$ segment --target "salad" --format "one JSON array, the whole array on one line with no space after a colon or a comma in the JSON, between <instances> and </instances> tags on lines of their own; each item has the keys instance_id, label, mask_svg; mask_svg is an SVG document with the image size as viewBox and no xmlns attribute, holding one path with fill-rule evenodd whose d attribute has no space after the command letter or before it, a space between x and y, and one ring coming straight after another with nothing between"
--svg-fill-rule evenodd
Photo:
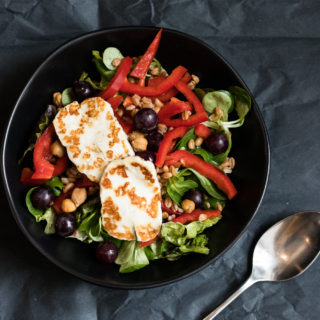
<instances>
[{"instance_id":1,"label":"salad","mask_svg":"<svg viewBox=\"0 0 320 320\"><path fill-rule=\"evenodd\" d=\"M232 143L231 129L242 126L251 107L251 98L245 90L237 86L222 89L204 88L199 87L200 78L183 66L178 66L170 72L155 58L162 34L161 28L144 54L133 58L124 55L118 48L108 47L102 52L92 50L92 60L97 70L97 75L89 75L86 71L68 88L53 94L53 103L46 107L30 137L28 146L19 162L22 167L20 182L29 188L25 199L28 210L37 222L45 221L44 233L80 240L85 243L97 243L95 255L100 262L119 264L121 273L133 272L146 266L153 260L162 259L173 261L189 253L209 254L207 230L220 221L226 202L236 197L237 191L229 176L235 166L235 160L230 154Z\"/></svg>"}]
</instances>

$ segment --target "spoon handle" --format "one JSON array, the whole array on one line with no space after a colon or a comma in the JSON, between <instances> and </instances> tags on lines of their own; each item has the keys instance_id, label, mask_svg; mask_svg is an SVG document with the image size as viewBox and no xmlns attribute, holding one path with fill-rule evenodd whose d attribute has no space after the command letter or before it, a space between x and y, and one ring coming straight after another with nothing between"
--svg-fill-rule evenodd
<instances>
[{"instance_id":1,"label":"spoon handle","mask_svg":"<svg viewBox=\"0 0 320 320\"><path fill-rule=\"evenodd\" d=\"M202 319L205 320L211 320L227 307L230 303L234 300L242 293L253 284L258 281L250 276L242 286L238 289L228 298L222 303L214 310L204 318Z\"/></svg>"}]
</instances>

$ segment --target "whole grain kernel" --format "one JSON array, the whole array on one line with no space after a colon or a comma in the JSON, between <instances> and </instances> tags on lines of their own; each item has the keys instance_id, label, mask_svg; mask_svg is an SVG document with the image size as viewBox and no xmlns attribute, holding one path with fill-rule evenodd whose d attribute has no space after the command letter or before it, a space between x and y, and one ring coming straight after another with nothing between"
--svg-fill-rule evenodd
<instances>
[{"instance_id":1,"label":"whole grain kernel","mask_svg":"<svg viewBox=\"0 0 320 320\"><path fill-rule=\"evenodd\" d=\"M58 107L62 107L62 94L60 92L56 92L54 93L53 94L53 101L54 105L56 105Z\"/></svg>"},{"instance_id":2,"label":"whole grain kernel","mask_svg":"<svg viewBox=\"0 0 320 320\"><path fill-rule=\"evenodd\" d=\"M220 107L216 107L215 112L216 115L218 116L223 115L223 112L221 108Z\"/></svg>"},{"instance_id":3,"label":"whole grain kernel","mask_svg":"<svg viewBox=\"0 0 320 320\"><path fill-rule=\"evenodd\" d=\"M156 68L153 68L150 70L150 74L154 76L160 75L159 74L160 72L159 68L155 67Z\"/></svg>"},{"instance_id":4,"label":"whole grain kernel","mask_svg":"<svg viewBox=\"0 0 320 320\"><path fill-rule=\"evenodd\" d=\"M162 108L164 104L163 103L160 99L156 98L154 101L155 106L161 108Z\"/></svg>"},{"instance_id":5,"label":"whole grain kernel","mask_svg":"<svg viewBox=\"0 0 320 320\"><path fill-rule=\"evenodd\" d=\"M204 202L204 207L207 209L209 209L211 205L209 205L211 204L207 201Z\"/></svg>"},{"instance_id":6,"label":"whole grain kernel","mask_svg":"<svg viewBox=\"0 0 320 320\"><path fill-rule=\"evenodd\" d=\"M190 89L193 90L195 88L196 84L194 80L192 80L187 84Z\"/></svg>"},{"instance_id":7,"label":"whole grain kernel","mask_svg":"<svg viewBox=\"0 0 320 320\"><path fill-rule=\"evenodd\" d=\"M169 170L173 177L174 176L177 174L177 170L176 169L172 164L169 168Z\"/></svg>"},{"instance_id":8,"label":"whole grain kernel","mask_svg":"<svg viewBox=\"0 0 320 320\"><path fill-rule=\"evenodd\" d=\"M165 124L158 124L157 129L158 132L163 135L167 132L168 128L167 127Z\"/></svg>"},{"instance_id":9,"label":"whole grain kernel","mask_svg":"<svg viewBox=\"0 0 320 320\"><path fill-rule=\"evenodd\" d=\"M167 197L166 197L164 202L166 207L169 208L171 208L172 204L172 202L171 198Z\"/></svg>"},{"instance_id":10,"label":"whole grain kernel","mask_svg":"<svg viewBox=\"0 0 320 320\"><path fill-rule=\"evenodd\" d=\"M124 114L124 109L121 107L119 107L116 112L117 112L117 113L121 118Z\"/></svg>"},{"instance_id":11,"label":"whole grain kernel","mask_svg":"<svg viewBox=\"0 0 320 320\"><path fill-rule=\"evenodd\" d=\"M141 132L137 131L134 131L130 133L128 137L129 141L135 140L136 138L140 137L144 137L144 136Z\"/></svg>"},{"instance_id":12,"label":"whole grain kernel","mask_svg":"<svg viewBox=\"0 0 320 320\"><path fill-rule=\"evenodd\" d=\"M166 165L164 165L162 169L163 172L168 172L169 171L169 167Z\"/></svg>"},{"instance_id":13,"label":"whole grain kernel","mask_svg":"<svg viewBox=\"0 0 320 320\"><path fill-rule=\"evenodd\" d=\"M62 177L61 180L61 182L65 185L69 183L70 182L68 178L66 177Z\"/></svg>"},{"instance_id":14,"label":"whole grain kernel","mask_svg":"<svg viewBox=\"0 0 320 320\"><path fill-rule=\"evenodd\" d=\"M112 64L114 67L118 67L120 65L121 61L121 59L120 58L116 58L112 60Z\"/></svg>"},{"instance_id":15,"label":"whole grain kernel","mask_svg":"<svg viewBox=\"0 0 320 320\"><path fill-rule=\"evenodd\" d=\"M137 114L138 110L136 107L135 109L133 109L130 113L130 114L132 118Z\"/></svg>"},{"instance_id":16,"label":"whole grain kernel","mask_svg":"<svg viewBox=\"0 0 320 320\"><path fill-rule=\"evenodd\" d=\"M191 111L187 110L186 110L182 112L182 120L186 120L189 119L190 115L191 115Z\"/></svg>"},{"instance_id":17,"label":"whole grain kernel","mask_svg":"<svg viewBox=\"0 0 320 320\"><path fill-rule=\"evenodd\" d=\"M135 109L136 107L136 106L132 104L133 105L130 105L126 107L125 107L127 111L131 111Z\"/></svg>"},{"instance_id":18,"label":"whole grain kernel","mask_svg":"<svg viewBox=\"0 0 320 320\"><path fill-rule=\"evenodd\" d=\"M169 216L167 212L165 211L162 212L162 217L163 219L167 219Z\"/></svg>"},{"instance_id":19,"label":"whole grain kernel","mask_svg":"<svg viewBox=\"0 0 320 320\"><path fill-rule=\"evenodd\" d=\"M217 208L220 212L221 210L222 212L223 208L220 202L217 202Z\"/></svg>"},{"instance_id":20,"label":"whole grain kernel","mask_svg":"<svg viewBox=\"0 0 320 320\"><path fill-rule=\"evenodd\" d=\"M191 150L195 148L195 143L194 139L190 139L188 143L188 148L191 149Z\"/></svg>"},{"instance_id":21,"label":"whole grain kernel","mask_svg":"<svg viewBox=\"0 0 320 320\"><path fill-rule=\"evenodd\" d=\"M166 172L164 173L160 176L164 179L168 179L172 177L172 174L170 172Z\"/></svg>"},{"instance_id":22,"label":"whole grain kernel","mask_svg":"<svg viewBox=\"0 0 320 320\"><path fill-rule=\"evenodd\" d=\"M67 193L69 191L74 187L74 183L70 182L69 183L69 179L68 182L63 188L63 193Z\"/></svg>"},{"instance_id":23,"label":"whole grain kernel","mask_svg":"<svg viewBox=\"0 0 320 320\"><path fill-rule=\"evenodd\" d=\"M193 74L192 75L191 77L193 81L197 84L198 84L200 80L199 77Z\"/></svg>"},{"instance_id":24,"label":"whole grain kernel","mask_svg":"<svg viewBox=\"0 0 320 320\"><path fill-rule=\"evenodd\" d=\"M204 140L202 137L197 137L199 138L196 138L195 142L195 146L199 147L200 146L201 146Z\"/></svg>"},{"instance_id":25,"label":"whole grain kernel","mask_svg":"<svg viewBox=\"0 0 320 320\"><path fill-rule=\"evenodd\" d=\"M175 211L177 211L179 207L175 202L173 202L172 209Z\"/></svg>"},{"instance_id":26,"label":"whole grain kernel","mask_svg":"<svg viewBox=\"0 0 320 320\"><path fill-rule=\"evenodd\" d=\"M207 220L207 215L203 213L201 215L200 213L198 220L202 222L203 221Z\"/></svg>"},{"instance_id":27,"label":"whole grain kernel","mask_svg":"<svg viewBox=\"0 0 320 320\"><path fill-rule=\"evenodd\" d=\"M135 106L139 106L141 99L141 97L139 95L135 94L132 96L132 101Z\"/></svg>"}]
</instances>

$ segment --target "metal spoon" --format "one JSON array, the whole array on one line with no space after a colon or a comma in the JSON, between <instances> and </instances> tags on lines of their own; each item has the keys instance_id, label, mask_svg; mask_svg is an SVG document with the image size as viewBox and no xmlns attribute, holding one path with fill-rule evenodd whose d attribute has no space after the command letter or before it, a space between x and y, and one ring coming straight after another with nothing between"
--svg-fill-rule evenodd
<instances>
[{"instance_id":1,"label":"metal spoon","mask_svg":"<svg viewBox=\"0 0 320 320\"><path fill-rule=\"evenodd\" d=\"M319 254L320 250L320 213L311 211L309 212L300 212L292 215L280 221L267 230L258 241L254 250L252 273L244 284L226 300L207 316L202 320L211 320L233 301L237 297L254 283L262 281L285 281L293 278L301 274L315 261Z\"/></svg>"}]
</instances>

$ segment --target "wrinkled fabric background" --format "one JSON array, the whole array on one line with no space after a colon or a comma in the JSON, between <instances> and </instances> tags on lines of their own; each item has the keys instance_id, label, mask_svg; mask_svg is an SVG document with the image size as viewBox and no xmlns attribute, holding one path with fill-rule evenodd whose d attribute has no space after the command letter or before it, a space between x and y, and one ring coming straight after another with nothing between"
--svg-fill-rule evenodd
<instances>
[{"instance_id":1,"label":"wrinkled fabric background","mask_svg":"<svg viewBox=\"0 0 320 320\"><path fill-rule=\"evenodd\" d=\"M223 55L238 71L253 93L260 107L270 135L271 145L271 171L267 191L259 211L251 225L234 247L209 267L193 276L174 284L154 289L137 291L112 290L87 283L77 279L54 266L36 251L18 229L11 214L2 188L1 192L0 255L0 320L63 319L87 320L92 319L200 319L236 289L246 278L250 269L249 255L258 236L268 227L278 220L296 211L303 210L320 210L319 192L320 186L320 97L320 3L315 0L250 1L138 0L112 0L107 1L79 0L1 0L0 5L0 65L1 129L3 133L8 117L17 97L34 70L51 51L64 42L85 32L107 27L127 25L152 25L177 29L202 39ZM254 285L224 311L217 319L247 320L264 319L285 319L296 320L319 319L320 309L320 260L299 278L281 284L263 283Z\"/></svg>"}]
</instances>

